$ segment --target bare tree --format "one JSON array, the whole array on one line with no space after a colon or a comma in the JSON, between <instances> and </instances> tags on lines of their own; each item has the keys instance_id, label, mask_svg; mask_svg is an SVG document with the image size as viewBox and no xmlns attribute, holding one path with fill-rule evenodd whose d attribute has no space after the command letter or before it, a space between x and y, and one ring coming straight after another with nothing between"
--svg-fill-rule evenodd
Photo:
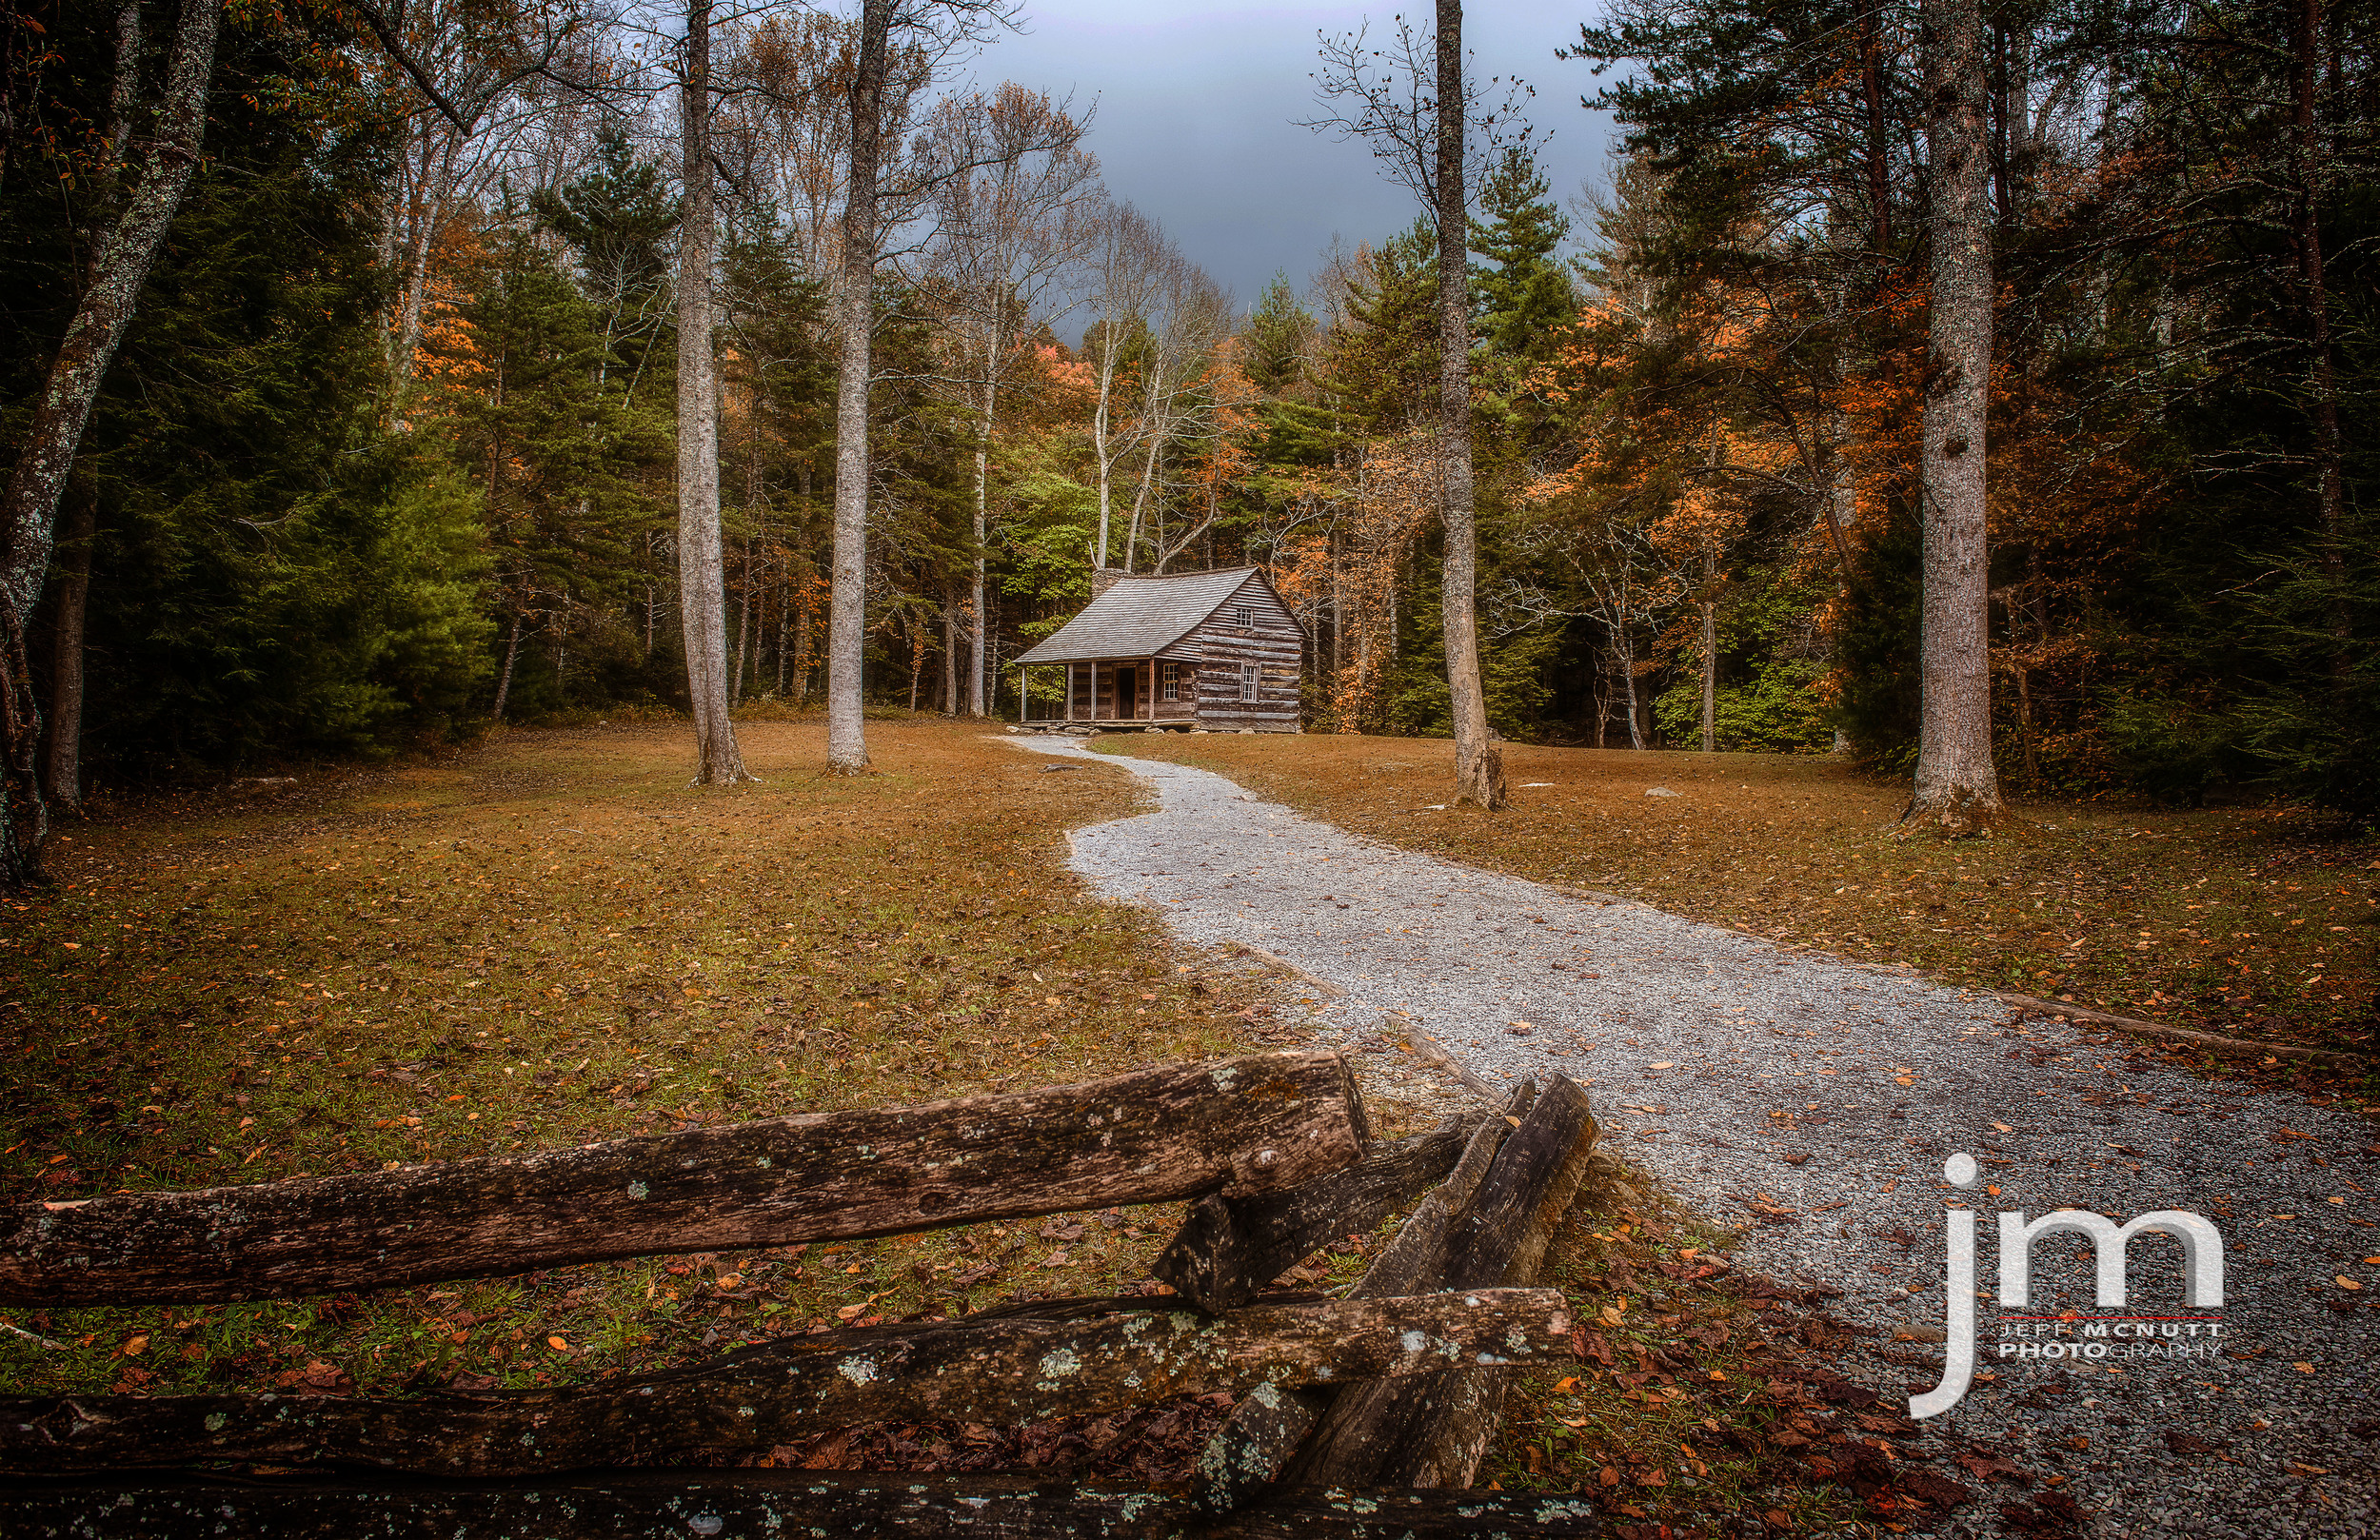
<instances>
[{"instance_id":1,"label":"bare tree","mask_svg":"<svg viewBox=\"0 0 2380 1540\"><path fill-rule=\"evenodd\" d=\"M1120 425L1124 334L1146 321L1165 285L1185 263L1154 222L1128 203L1109 202L1101 207L1091 244L1088 303L1094 319L1085 338L1096 385L1092 438L1098 481L1099 518L1094 564L1104 569L1110 563L1113 475L1121 458L1137 449L1138 435Z\"/></svg>"},{"instance_id":2,"label":"bare tree","mask_svg":"<svg viewBox=\"0 0 2380 1540\"><path fill-rule=\"evenodd\" d=\"M967 698L970 716L985 712L985 597L989 453L1001 394L1029 332L1071 307L1055 304L1061 279L1085 249L1098 191L1096 159L1079 146L1085 124L1050 94L1008 83L990 93L971 92L946 99L935 111L922 150L928 166L950 168L935 179L936 239L931 249L934 273L951 302L945 331L957 366L955 384L975 419L973 509L972 642Z\"/></svg>"},{"instance_id":3,"label":"bare tree","mask_svg":"<svg viewBox=\"0 0 2380 1540\"><path fill-rule=\"evenodd\" d=\"M1324 41L1318 93L1334 113L1308 126L1362 138L1391 175L1416 192L1437 227L1439 272L1439 453L1444 557L1441 615L1456 748L1458 800L1495 810L1507 801L1501 757L1487 724L1480 671L1476 598L1477 541L1469 375L1467 150L1471 100L1464 79L1461 0L1436 0L1435 39L1426 40L1398 17L1389 51L1366 50L1362 33Z\"/></svg>"},{"instance_id":4,"label":"bare tree","mask_svg":"<svg viewBox=\"0 0 2380 1540\"><path fill-rule=\"evenodd\" d=\"M1209 368L1215 351L1230 335L1235 316L1231 296L1208 274L1183 258L1165 265L1144 321L1138 413L1132 433L1142 458L1123 548L1124 570L1136 571L1137 554L1145 532L1157 549L1152 570L1161 571L1167 553L1161 534L1166 449L1194 434L1205 405L1196 388Z\"/></svg>"},{"instance_id":5,"label":"bare tree","mask_svg":"<svg viewBox=\"0 0 2380 1540\"><path fill-rule=\"evenodd\" d=\"M864 0L849 91L848 173L845 186L839 290L834 307L840 350L837 401L837 444L826 689L828 726L827 769L833 774L860 774L866 769L862 670L865 642L865 596L869 460L868 444L875 272L880 251L879 207L890 39L901 6L898 0Z\"/></svg>"},{"instance_id":6,"label":"bare tree","mask_svg":"<svg viewBox=\"0 0 2380 1540\"><path fill-rule=\"evenodd\" d=\"M1988 81L1979 0L1924 0L1932 264L1931 356L1923 431L1922 707L1914 791L1904 819L1933 821L1956 834L1988 829L2003 809L1993 757L1989 659L1986 507L1986 422L1993 337L1987 124Z\"/></svg>"},{"instance_id":7,"label":"bare tree","mask_svg":"<svg viewBox=\"0 0 2380 1540\"><path fill-rule=\"evenodd\" d=\"M1014 25L1018 12L1012 0L863 0L848 89L849 133L835 321L840 353L837 392L837 450L827 673L828 772L841 775L866 770L863 687L870 488L868 398L873 376L874 283L887 227L905 218L946 165L886 186L886 172L897 167L910 102L954 51L979 42L996 28Z\"/></svg>"},{"instance_id":8,"label":"bare tree","mask_svg":"<svg viewBox=\"0 0 2380 1540\"><path fill-rule=\"evenodd\" d=\"M92 407L158 250L198 164L221 16L221 0L184 0L152 133L120 216L91 256L90 279L19 440L18 453L0 502L0 884L19 885L36 875L48 819L36 765L40 722L24 634L41 592L51 553L55 516Z\"/></svg>"},{"instance_id":9,"label":"bare tree","mask_svg":"<svg viewBox=\"0 0 2380 1540\"><path fill-rule=\"evenodd\" d=\"M698 755L695 784L729 784L752 779L743 764L732 722L725 622L724 565L721 526L718 446L719 392L717 364L712 345L712 272L716 233L712 189L710 41L710 0L688 0L681 96L682 175L684 196L679 237L678 445L680 603Z\"/></svg>"}]
</instances>

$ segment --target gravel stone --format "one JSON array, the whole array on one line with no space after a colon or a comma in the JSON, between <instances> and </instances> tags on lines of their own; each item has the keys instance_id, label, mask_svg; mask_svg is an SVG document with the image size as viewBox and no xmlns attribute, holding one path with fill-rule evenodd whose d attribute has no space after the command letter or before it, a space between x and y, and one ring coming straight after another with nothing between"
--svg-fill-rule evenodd
<instances>
[{"instance_id":1,"label":"gravel stone","mask_svg":"<svg viewBox=\"0 0 2380 1540\"><path fill-rule=\"evenodd\" d=\"M1743 1228L1742 1262L1795 1283L1841 1291L1832 1313L1883 1333L1849 1367L1894 1401L1935 1384L1943 1326L1945 1205L1954 1197L1980 1208L1977 1287L1993 1289L1999 1253L1992 1212L2082 1208L2122 1220L2150 1210L2191 1210L2215 1220L2226 1241L2226 1304L2214 1313L2183 1307L2178 1243L2153 1234L2133 1240L2126 1318L2219 1317L2220 1341L2200 1337L2198 1357L2073 1363L1997 1358L2001 1335L2070 1311L2099 1315L2077 1237L2037 1240L2028 1307L1977 1300L1979 1381L1961 1405L1926 1426L1939 1445L1983 1444L2060 1483L2107 1536L2372 1536L2380 1533L2380 1131L2291 1093L2192 1076L2121 1037L2018 1019L1997 999L1683 919L1627 900L1601 901L1364 840L1259 800L1223 778L1185 766L1099 755L1148 780L1160 810L1075 833L1073 865L1114 899L1155 908L1188 941L1259 948L1344 993L1314 992L1313 1027L1323 1042L1353 1048L1386 1024L1418 1027L1489 1084L1555 1070L1588 1087L1611 1145L1713 1223ZM1950 1522L1954 1533L2012 1534L1997 1507L2039 1492L1976 1481L1979 1498ZM1982 1162L1983 1179L1963 1193L1943 1181L1943 1160L1961 1151ZM2167 1433L2192 1434L2215 1452L2175 1454ZM1019 746L1074 756L1089 751L1039 739ZM1427 1081L1422 1065L1386 1073Z\"/></svg>"}]
</instances>

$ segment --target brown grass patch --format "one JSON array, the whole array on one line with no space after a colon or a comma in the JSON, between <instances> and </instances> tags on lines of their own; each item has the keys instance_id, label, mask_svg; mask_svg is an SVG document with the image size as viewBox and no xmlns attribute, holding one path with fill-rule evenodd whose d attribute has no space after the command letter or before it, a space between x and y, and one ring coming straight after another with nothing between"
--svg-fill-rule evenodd
<instances>
[{"instance_id":1,"label":"brown grass patch","mask_svg":"<svg viewBox=\"0 0 2380 1540\"><path fill-rule=\"evenodd\" d=\"M1177 956L1152 916L1098 902L1063 867L1062 829L1132 812L1140 795L1126 777L1089 766L1062 775L965 725L871 725L877 775L825 779L822 727L753 722L741 731L759 785L692 791L683 725L520 732L449 761L182 798L72 828L55 849L56 887L10 903L0 997L14 1050L0 1065L0 1188L10 1200L231 1183L568 1144L713 1122L1067 1082L1148 1063L1264 1047L1261 981ZM1025 1293L1096 1293L1132 1285L1172 1225L1154 1211L1011 1225L850 1244L610 1264L355 1298L173 1310L9 1311L2 1318L67 1345L59 1352L0 1333L0 1383L15 1392L549 1384L706 1356L768 1333L820 1327L855 1303L861 1319L962 1309Z\"/></svg>"}]
</instances>

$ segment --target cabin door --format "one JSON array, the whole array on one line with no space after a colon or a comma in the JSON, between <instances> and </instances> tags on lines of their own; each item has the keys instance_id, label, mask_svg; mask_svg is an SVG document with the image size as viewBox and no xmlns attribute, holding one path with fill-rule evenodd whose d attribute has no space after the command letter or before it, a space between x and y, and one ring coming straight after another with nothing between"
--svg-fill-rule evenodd
<instances>
[{"instance_id":1,"label":"cabin door","mask_svg":"<svg viewBox=\"0 0 2380 1540\"><path fill-rule=\"evenodd\" d=\"M1139 677L1139 669L1137 663L1117 668L1114 675L1115 686L1115 717L1120 720L1130 720L1137 716L1137 687Z\"/></svg>"}]
</instances>

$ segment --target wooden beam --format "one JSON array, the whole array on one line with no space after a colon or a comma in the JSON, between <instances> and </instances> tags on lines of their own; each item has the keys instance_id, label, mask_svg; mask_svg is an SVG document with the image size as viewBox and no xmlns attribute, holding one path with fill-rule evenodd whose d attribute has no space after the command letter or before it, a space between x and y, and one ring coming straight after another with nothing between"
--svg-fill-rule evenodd
<instances>
[{"instance_id":1,"label":"wooden beam","mask_svg":"<svg viewBox=\"0 0 2380 1540\"><path fill-rule=\"evenodd\" d=\"M745 1248L894 1234L1066 1211L1172 1200L1219 1190L1246 1194L1292 1185L1360 1159L1364 1131L1359 1096L1343 1059L1310 1051L1153 1069L1085 1084L897 1108L797 1116L521 1156L492 1157L236 1188L121 1194L68 1203L31 1201L0 1214L0 1302L51 1306L243 1300L385 1288L637 1255Z\"/></svg>"},{"instance_id":2,"label":"wooden beam","mask_svg":"<svg viewBox=\"0 0 2380 1540\"><path fill-rule=\"evenodd\" d=\"M1473 1133L1452 1173L1422 1200L1350 1293L1356 1298L1394 1297L1420 1292L1415 1281L1442 1271L1448 1244L1493 1167L1499 1149L1535 1102L1535 1081L1524 1081L1513 1090L1501 1112L1485 1119ZM1258 1501L1308 1437L1330 1408L1334 1392L1291 1392L1269 1394L1259 1392L1243 1398L1200 1453L1194 1499L1214 1511L1224 1511Z\"/></svg>"},{"instance_id":3,"label":"wooden beam","mask_svg":"<svg viewBox=\"0 0 2380 1540\"><path fill-rule=\"evenodd\" d=\"M30 1483L0 1493L0 1532L124 1540L509 1540L567 1535L574 1540L643 1540L662 1534L739 1540L780 1533L1000 1540L1470 1540L1526 1535L1535 1540L1589 1540L1602 1532L1592 1505L1580 1497L1524 1493L1277 1490L1262 1506L1218 1520L1184 1500L1124 1486L975 1477L763 1470L617 1471L556 1481L473 1483L322 1478L212 1480L195 1477L132 1476Z\"/></svg>"},{"instance_id":4,"label":"wooden beam","mask_svg":"<svg viewBox=\"0 0 2380 1540\"><path fill-rule=\"evenodd\" d=\"M1400 1143L1357 1164L1287 1190L1243 1198L1210 1194L1193 1204L1183 1225L1151 1268L1152 1273L1202 1310L1222 1311L1245 1304L1280 1273L1326 1243L1368 1232L1454 1168L1482 1117L1476 1114Z\"/></svg>"},{"instance_id":5,"label":"wooden beam","mask_svg":"<svg viewBox=\"0 0 2380 1540\"><path fill-rule=\"evenodd\" d=\"M1404 1298L1265 1305L1213 1317L1147 1305L1080 1321L1004 1317L912 1324L781 1339L705 1365L641 1379L551 1392L417 1399L268 1395L62 1396L0 1398L0 1471L29 1475L221 1461L370 1466L438 1475L504 1476L751 1451L860 1423L927 1419L1009 1426L1059 1416L1096 1414L1179 1396L1441 1373L1448 1365L1554 1363L1571 1358L1573 1322L1558 1290L1478 1290Z\"/></svg>"},{"instance_id":6,"label":"wooden beam","mask_svg":"<svg viewBox=\"0 0 2380 1540\"><path fill-rule=\"evenodd\" d=\"M1500 1420L1508 1376L1467 1369L1451 1369L1438 1374L1349 1386L1339 1392L1313 1433L1281 1473L1286 1481L1467 1488ZM1583 1177L1597 1132L1583 1089L1557 1075L1538 1096L1527 1117L1497 1152L1494 1165L1424 1274L1430 1286L1466 1289L1516 1284L1537 1275L1553 1234Z\"/></svg>"}]
</instances>

